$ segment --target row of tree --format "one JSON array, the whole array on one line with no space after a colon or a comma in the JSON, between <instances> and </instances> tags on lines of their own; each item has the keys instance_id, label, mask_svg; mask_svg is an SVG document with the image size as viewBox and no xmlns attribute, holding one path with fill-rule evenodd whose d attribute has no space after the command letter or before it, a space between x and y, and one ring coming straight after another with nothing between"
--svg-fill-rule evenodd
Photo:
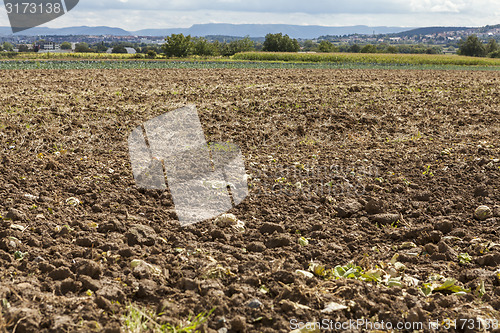
<instances>
[{"instance_id":1,"label":"row of tree","mask_svg":"<svg viewBox=\"0 0 500 333\"><path fill-rule=\"evenodd\" d=\"M461 42L459 48L458 53L461 55L471 56L478 57L484 57L486 56L494 58L500 58L500 47L498 43L497 43L495 39L490 39L488 43L484 44L476 35L470 35L466 40Z\"/></svg>"},{"instance_id":2,"label":"row of tree","mask_svg":"<svg viewBox=\"0 0 500 333\"><path fill-rule=\"evenodd\" d=\"M255 43L247 37L242 39L232 41L228 43L222 43L218 41L210 42L204 38L194 38L189 35L185 36L182 34L173 34L166 38L166 42L162 47L162 51L169 57L185 57L190 55L209 56L230 56L240 52L251 51L255 49Z\"/></svg>"},{"instance_id":3,"label":"row of tree","mask_svg":"<svg viewBox=\"0 0 500 333\"><path fill-rule=\"evenodd\" d=\"M300 50L300 46L297 40L291 38L287 35L283 35L281 32L276 34L267 34L265 40L263 44L263 51L272 52L297 52Z\"/></svg>"},{"instance_id":4,"label":"row of tree","mask_svg":"<svg viewBox=\"0 0 500 333\"><path fill-rule=\"evenodd\" d=\"M262 44L254 42L250 38L236 39L227 42L215 40L211 41L204 38L196 38L179 34L173 34L165 39L165 44L161 45L122 43L99 43L91 45L83 42L76 44L75 52L106 52L110 47L112 53L127 53L126 47L133 47L137 52L153 59L157 54L162 53L169 57L185 57L193 55L204 56L230 56L240 52L259 50L271 52L297 52L301 49L305 51L328 52L373 53L422 53L433 54L442 53L443 49L438 46L430 46L421 44L411 45L398 44L392 45L385 43L375 44L348 44L336 45L327 40L323 40L319 44L309 40L302 42L302 45L295 39L281 33L267 34ZM485 57L500 57L500 47L493 38L486 45L474 34L459 43L458 54L470 56ZM0 47L0 51L13 51L14 46L5 41ZM19 45L19 52L25 52L33 51L25 45ZM72 45L66 41L61 44L61 49L71 49Z\"/></svg>"},{"instance_id":5,"label":"row of tree","mask_svg":"<svg viewBox=\"0 0 500 333\"><path fill-rule=\"evenodd\" d=\"M101 43L90 45L84 42L76 44L75 48L75 52L96 52L100 53L105 52L110 48L112 53L127 53L126 47L132 47L139 53L145 54L149 57L154 57L159 53L163 53L169 57L185 57L193 55L204 56L230 56L240 52L250 51L255 50L255 43L248 38L239 39L226 43L217 41L211 42L204 38L194 38L189 35L185 36L182 34L173 34L167 37L164 45L135 45L131 43L117 43L113 44ZM66 49L62 44L60 49Z\"/></svg>"},{"instance_id":6,"label":"row of tree","mask_svg":"<svg viewBox=\"0 0 500 333\"><path fill-rule=\"evenodd\" d=\"M163 52L170 57L185 57L191 55L212 56L216 55L229 56L239 52L251 51L256 49L257 45L248 38L241 40L235 40L228 43L222 43L218 41L210 42L203 38L193 38L190 36L178 35L174 35L167 37L166 42L162 47ZM322 40L319 44L315 45L312 41L305 41L303 47L306 50L322 52L378 53L433 54L443 53L443 49L438 46L430 46L421 44L411 45L391 45L384 43L375 45L371 44L360 45L358 44L345 44L337 46L326 40ZM484 44L474 35L468 37L465 41L460 42L458 53L462 55L475 56L479 56L500 57L500 48L495 40L491 39L488 44ZM269 52L297 52L302 48L297 40L281 33L276 34L267 34L261 50Z\"/></svg>"},{"instance_id":7,"label":"row of tree","mask_svg":"<svg viewBox=\"0 0 500 333\"><path fill-rule=\"evenodd\" d=\"M6 51L11 52L13 51L14 47L11 43L7 42L3 42L5 43L0 44L0 51Z\"/></svg>"},{"instance_id":8,"label":"row of tree","mask_svg":"<svg viewBox=\"0 0 500 333\"><path fill-rule=\"evenodd\" d=\"M239 40L234 40L228 43L222 43L218 41L210 42L203 38L194 38L180 34L174 34L166 38L166 43L161 47L167 57L185 57L190 55L209 56L230 56L240 52L253 51L256 47L255 43L247 37ZM301 49L298 41L280 33L276 34L267 34L262 47L262 51L275 52L297 52Z\"/></svg>"},{"instance_id":9,"label":"row of tree","mask_svg":"<svg viewBox=\"0 0 500 333\"><path fill-rule=\"evenodd\" d=\"M126 47L129 45L122 44L118 44L110 45L102 43L98 43L91 46L87 43L83 42L81 43L77 43L75 46L75 52L80 52L91 53L95 52L99 53L103 53L107 52L110 47L112 49L112 53L127 53ZM68 45L63 45L66 43L62 43L61 45L61 49L70 49L71 48L71 44L69 48L66 46Z\"/></svg>"},{"instance_id":10,"label":"row of tree","mask_svg":"<svg viewBox=\"0 0 500 333\"><path fill-rule=\"evenodd\" d=\"M368 44L363 45L355 44L350 45L346 44L337 46L330 42L323 39L318 45L317 49L312 49L310 50L321 52L338 52L361 53L400 53L415 54L420 53L435 54L442 53L442 48L435 46L430 47L422 44L412 45L390 45L385 43L377 44L378 45Z\"/></svg>"}]
</instances>

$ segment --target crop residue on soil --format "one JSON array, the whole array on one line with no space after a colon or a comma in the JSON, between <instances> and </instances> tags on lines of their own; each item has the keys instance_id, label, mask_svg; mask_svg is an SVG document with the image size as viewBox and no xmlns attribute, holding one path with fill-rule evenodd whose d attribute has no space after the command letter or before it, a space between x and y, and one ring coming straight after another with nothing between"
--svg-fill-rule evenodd
<instances>
[{"instance_id":1,"label":"crop residue on soil","mask_svg":"<svg viewBox=\"0 0 500 333\"><path fill-rule=\"evenodd\" d=\"M0 212L3 218L0 225L0 324L18 332L120 331L131 305L149 310L156 324L184 325L189 316L216 308L201 328L209 333L224 328L234 332L291 332L290 320L304 323L325 318L340 322L365 318L375 322L420 322L452 320L486 323L500 318L500 229L500 75L494 72L474 72L343 70L148 70L70 71L3 71L0 86ZM169 191L137 189L129 162L127 136L144 121L187 104L195 104L208 142L234 142L242 149L250 185L248 198L229 212L239 224L208 221L182 228L177 220ZM467 331L460 328L436 331Z\"/></svg>"}]
</instances>

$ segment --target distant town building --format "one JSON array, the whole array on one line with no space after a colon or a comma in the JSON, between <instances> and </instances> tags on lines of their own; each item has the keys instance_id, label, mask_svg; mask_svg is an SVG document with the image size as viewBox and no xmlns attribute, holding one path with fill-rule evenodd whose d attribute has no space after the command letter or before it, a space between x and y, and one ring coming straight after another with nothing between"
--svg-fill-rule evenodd
<instances>
[{"instance_id":1,"label":"distant town building","mask_svg":"<svg viewBox=\"0 0 500 333\"><path fill-rule=\"evenodd\" d=\"M39 43L40 50L60 50L60 44L56 44L55 42L44 42L40 44Z\"/></svg>"}]
</instances>

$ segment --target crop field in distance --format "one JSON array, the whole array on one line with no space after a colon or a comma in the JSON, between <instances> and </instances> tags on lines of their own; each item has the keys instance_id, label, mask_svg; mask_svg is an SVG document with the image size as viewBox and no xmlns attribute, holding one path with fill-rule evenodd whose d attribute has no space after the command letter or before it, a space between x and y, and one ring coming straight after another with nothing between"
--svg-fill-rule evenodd
<instances>
[{"instance_id":1,"label":"crop field in distance","mask_svg":"<svg viewBox=\"0 0 500 333\"><path fill-rule=\"evenodd\" d=\"M176 68L182 62L71 60L14 59L0 62L1 71L0 104L0 330L22 332L195 332L284 332L298 332L296 324L326 319L341 323L363 319L373 323L439 323L436 332L466 332L465 324L491 331L500 318L500 72L481 70L382 70L367 68L323 69L321 63L290 69L284 59L266 59L279 68L240 68L236 60L227 61L231 68L218 68L220 61L198 62L200 68ZM249 196L229 212L245 226L233 227L231 215L181 228L169 190L145 190L137 187L131 171L127 139L132 130L147 120L189 104L196 105L207 142L232 142L241 148L248 176ZM410 63L401 66L458 66L454 64ZM460 64L490 68L499 63ZM265 64L243 55L252 64Z\"/></svg>"},{"instance_id":2,"label":"crop field in distance","mask_svg":"<svg viewBox=\"0 0 500 333\"><path fill-rule=\"evenodd\" d=\"M187 58L166 58L160 55L152 59L147 59L141 54L66 53L11 53L12 59L0 53L0 69L145 69L168 68L251 68L274 69L286 68L291 69L392 69L479 70L500 70L500 59L471 57L452 55L400 54L341 53L290 53L268 52L246 52L237 54L231 57L203 57L195 56Z\"/></svg>"}]
</instances>

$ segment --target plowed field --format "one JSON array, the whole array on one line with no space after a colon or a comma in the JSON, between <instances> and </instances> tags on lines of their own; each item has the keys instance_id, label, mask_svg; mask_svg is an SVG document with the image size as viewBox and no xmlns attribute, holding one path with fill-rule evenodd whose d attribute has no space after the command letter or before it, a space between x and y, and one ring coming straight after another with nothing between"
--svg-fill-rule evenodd
<instances>
[{"instance_id":1,"label":"plowed field","mask_svg":"<svg viewBox=\"0 0 500 333\"><path fill-rule=\"evenodd\" d=\"M498 327L500 300L500 72L363 70L198 70L180 69L176 70L64 70L3 71L0 86L0 272L0 329L18 332L132 331L134 322L144 331L186 326L197 315L214 310L198 328L205 332L289 332L316 323L333 331L359 332L377 328L405 332L418 331L455 332L491 331ZM208 142L231 142L241 147L248 176L249 196L230 212L246 224L243 230L209 220L181 228L169 191L137 189L132 173L126 140L132 129L149 119L188 104L195 104ZM473 216L478 206L483 206L482 216Z\"/></svg>"}]
</instances>

